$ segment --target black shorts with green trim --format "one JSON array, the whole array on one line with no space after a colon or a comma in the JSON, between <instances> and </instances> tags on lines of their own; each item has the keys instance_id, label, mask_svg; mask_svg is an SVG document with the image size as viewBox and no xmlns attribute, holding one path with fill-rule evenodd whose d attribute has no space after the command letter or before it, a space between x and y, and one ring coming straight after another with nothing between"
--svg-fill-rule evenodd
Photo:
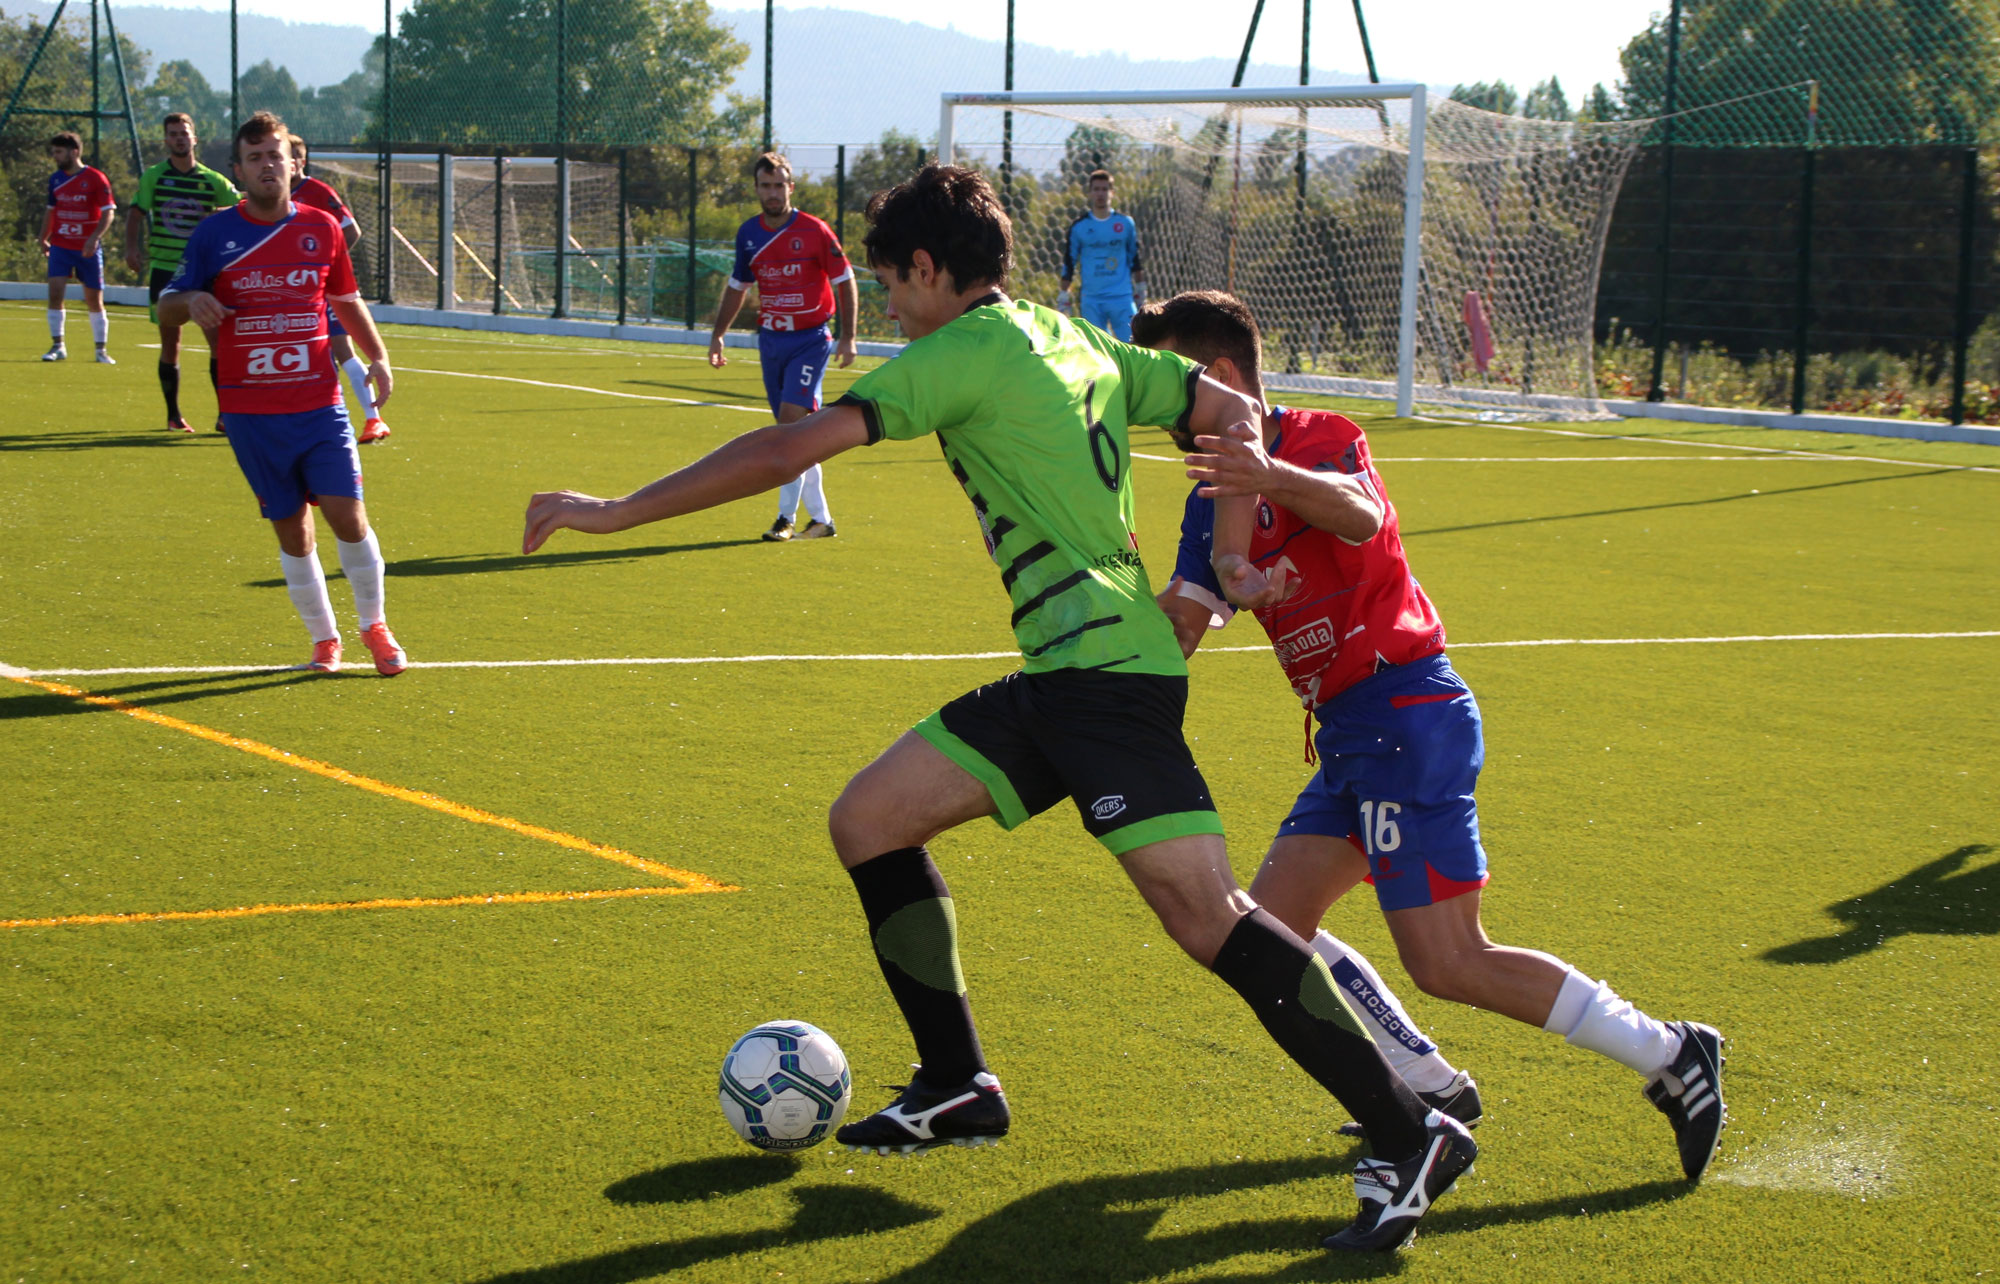
<instances>
[{"instance_id":1,"label":"black shorts with green trim","mask_svg":"<svg viewBox=\"0 0 2000 1284\"><path fill-rule=\"evenodd\" d=\"M148 280L149 319L157 324L158 320L157 305L158 299L166 286L176 274L177 268L163 268L157 265L151 265Z\"/></svg>"},{"instance_id":2,"label":"black shorts with green trim","mask_svg":"<svg viewBox=\"0 0 2000 1284\"><path fill-rule=\"evenodd\" d=\"M1068 797L1074 799L1085 828L1115 856L1160 840L1194 834L1222 834L1210 792L1181 734L1189 682L1184 677L1062 670L1039 673L1017 672L949 702L916 726L916 732L984 784L997 804L1000 825L1010 830Z\"/></svg>"}]
</instances>

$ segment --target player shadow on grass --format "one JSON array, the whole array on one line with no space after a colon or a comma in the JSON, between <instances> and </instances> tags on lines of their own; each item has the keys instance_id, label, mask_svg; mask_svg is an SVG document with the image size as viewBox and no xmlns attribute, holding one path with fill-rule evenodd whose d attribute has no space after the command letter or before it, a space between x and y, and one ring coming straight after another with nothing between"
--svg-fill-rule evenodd
<instances>
[{"instance_id":1,"label":"player shadow on grass","mask_svg":"<svg viewBox=\"0 0 2000 1284\"><path fill-rule=\"evenodd\" d=\"M329 680L329 675L297 668L265 669L247 666L240 672L193 677L178 677L163 681L127 684L115 687L90 686L89 694L140 703L148 708L245 693L308 682ZM86 702L73 696L39 692L12 696L0 703L0 720L84 714L116 714L120 712Z\"/></svg>"},{"instance_id":2,"label":"player shadow on grass","mask_svg":"<svg viewBox=\"0 0 2000 1284\"><path fill-rule=\"evenodd\" d=\"M103 448L184 446L187 440L184 434L161 431L113 436L108 436L101 432L74 431L47 433L0 434L0 452L49 451L78 451Z\"/></svg>"},{"instance_id":3,"label":"player shadow on grass","mask_svg":"<svg viewBox=\"0 0 2000 1284\"><path fill-rule=\"evenodd\" d=\"M615 1284L646 1279L706 1262L802 1246L833 1239L892 1231L936 1218L940 1211L908 1202L895 1195L863 1184L798 1186L788 1192L796 1206L788 1225L647 1244L549 1266L523 1269L489 1277L481 1284ZM792 1179L803 1167L795 1157L745 1155L669 1166L618 1181L604 1191L607 1198L619 1204L677 1204L724 1198Z\"/></svg>"},{"instance_id":4,"label":"player shadow on grass","mask_svg":"<svg viewBox=\"0 0 2000 1284\"><path fill-rule=\"evenodd\" d=\"M1027 1280L1087 1280L1097 1284L1126 1284L1215 1265L1244 1255L1274 1252L1308 1255L1273 1269L1210 1278L1265 1284L1288 1281L1372 1279L1401 1272L1398 1258L1391 1254L1332 1255L1318 1243L1352 1214L1345 1160L1328 1156L1181 1168L1060 1183L1014 1201L961 1229L927 1259L886 1277L892 1284L1015 1284ZM804 1185L789 1192L798 1205L788 1226L662 1242L490 1277L481 1284L617 1284L742 1254L804 1248L824 1240L903 1229L942 1214L866 1185ZM606 1189L605 1195L617 1203L685 1203L724 1198L788 1180L813 1168L790 1157L744 1156L676 1165L627 1178ZM1478 1208L1443 1208L1423 1223L1426 1239L1507 1224L1618 1213L1681 1197L1694 1188L1681 1181L1662 1180L1594 1194ZM1315 1183L1301 1190L1299 1216L1220 1222L1181 1232L1175 1217L1200 1218L1187 1201L1294 1183ZM946 1155L891 1163L950 1163Z\"/></svg>"},{"instance_id":5,"label":"player shadow on grass","mask_svg":"<svg viewBox=\"0 0 2000 1284\"><path fill-rule=\"evenodd\" d=\"M552 568L570 565L617 563L669 555L764 544L760 537L677 544L613 549L594 548L552 552L544 551L531 555L455 555L398 559L385 565L386 577L415 577L474 574L525 569ZM246 581L247 588L284 588L286 583L280 578Z\"/></svg>"},{"instance_id":6,"label":"player shadow on grass","mask_svg":"<svg viewBox=\"0 0 2000 1284\"><path fill-rule=\"evenodd\" d=\"M1807 939L1767 950L1762 957L1774 962L1820 964L1840 962L1875 949L1896 936L1912 934L1955 935L2000 935L2000 862L1990 862L1967 870L1967 863L1996 849L1990 844L1972 842L1861 895L1826 907L1826 913L1848 925L1844 932L1831 936Z\"/></svg>"},{"instance_id":7,"label":"player shadow on grass","mask_svg":"<svg viewBox=\"0 0 2000 1284\"><path fill-rule=\"evenodd\" d=\"M1942 466L1919 472L1905 472L1783 488L1755 490L1694 500L1672 501L1599 510L1506 519L1402 532L1402 538L1406 540L1417 537L1574 520L1716 505L1884 482L1943 475L1965 471L1962 466Z\"/></svg>"}]
</instances>

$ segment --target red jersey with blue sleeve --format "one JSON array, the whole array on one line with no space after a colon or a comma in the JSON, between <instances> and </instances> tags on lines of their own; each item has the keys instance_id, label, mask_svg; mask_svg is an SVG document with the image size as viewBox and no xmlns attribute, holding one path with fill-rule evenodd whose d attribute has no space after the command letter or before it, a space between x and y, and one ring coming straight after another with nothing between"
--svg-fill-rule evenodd
<instances>
[{"instance_id":1,"label":"red jersey with blue sleeve","mask_svg":"<svg viewBox=\"0 0 2000 1284\"><path fill-rule=\"evenodd\" d=\"M294 203L323 211L333 217L336 223L343 228L356 223L352 213L334 188L329 184L315 177L307 177L298 181L292 190L291 197Z\"/></svg>"},{"instance_id":2,"label":"red jersey with blue sleeve","mask_svg":"<svg viewBox=\"0 0 2000 1284\"><path fill-rule=\"evenodd\" d=\"M203 290L236 313L222 323L213 343L219 366L218 400L221 411L236 414L291 414L340 404L341 393L329 350L326 301L359 301L359 289L341 230L326 212L293 204L289 216L275 224L255 220L241 204L204 219L190 235L179 270L162 295Z\"/></svg>"},{"instance_id":3,"label":"red jersey with blue sleeve","mask_svg":"<svg viewBox=\"0 0 2000 1284\"><path fill-rule=\"evenodd\" d=\"M760 214L742 223L736 238L736 254L728 286L741 291L754 284L758 290L760 327L768 331L810 331L824 325L834 312L833 286L852 278L853 271L832 228L818 217L797 210L777 229L768 228Z\"/></svg>"},{"instance_id":4,"label":"red jersey with blue sleeve","mask_svg":"<svg viewBox=\"0 0 2000 1284\"><path fill-rule=\"evenodd\" d=\"M1368 489L1383 509L1382 526L1372 538L1355 545L1260 497L1249 557L1266 574L1281 566L1299 583L1288 601L1254 612L1273 643L1282 668L1306 708L1314 708L1386 666L1407 664L1445 650L1445 633L1437 612L1411 573L1400 538L1397 514L1372 463L1365 434L1353 421L1332 412L1274 409L1280 430L1265 446L1269 455L1307 470L1346 473ZM1174 590L1203 603L1224 621L1232 614L1211 567L1213 501L1192 493L1188 497Z\"/></svg>"},{"instance_id":5,"label":"red jersey with blue sleeve","mask_svg":"<svg viewBox=\"0 0 2000 1284\"><path fill-rule=\"evenodd\" d=\"M89 238L107 226L106 221L117 207L108 178L97 168L82 165L75 174L70 174L57 170L48 180L47 205L50 211L49 239L52 246L80 252Z\"/></svg>"}]
</instances>

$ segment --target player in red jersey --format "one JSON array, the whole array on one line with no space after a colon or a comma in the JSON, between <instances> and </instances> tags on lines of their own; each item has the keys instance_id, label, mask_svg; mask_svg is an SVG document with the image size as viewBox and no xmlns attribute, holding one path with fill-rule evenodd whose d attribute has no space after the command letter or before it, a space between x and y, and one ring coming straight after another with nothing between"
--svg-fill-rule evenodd
<instances>
[{"instance_id":1,"label":"player in red jersey","mask_svg":"<svg viewBox=\"0 0 2000 1284\"><path fill-rule=\"evenodd\" d=\"M360 229L350 209L331 185L306 173L308 147L302 138L293 134L290 139L294 171L292 197L296 204L321 210L334 218L339 225L350 254L360 241ZM387 438L391 430L379 416L368 386L368 367L357 358L347 333L335 315L328 312L331 357L346 376L348 384L361 407L363 426L356 438L361 444L369 444Z\"/></svg>"},{"instance_id":2,"label":"player in red jersey","mask_svg":"<svg viewBox=\"0 0 2000 1284\"><path fill-rule=\"evenodd\" d=\"M58 169L47 182L47 217L39 240L48 260L48 322L52 343L43 361L66 360L64 301L69 280L73 275L80 282L90 319L98 364L116 364L107 351L108 319L104 310L101 239L117 206L108 178L96 168L80 164L81 141L76 134L66 130L50 138L47 152Z\"/></svg>"},{"instance_id":3,"label":"player in red jersey","mask_svg":"<svg viewBox=\"0 0 2000 1284\"><path fill-rule=\"evenodd\" d=\"M1646 1077L1646 1094L1672 1122L1685 1175L1696 1181L1711 1159L1725 1117L1720 1092L1721 1036L1709 1026L1655 1021L1603 985L1548 954L1493 943L1483 931L1478 910L1487 876L1472 795L1484 748L1476 702L1445 657L1445 633L1435 609L1408 570L1394 511L1359 426L1332 412L1271 408L1261 433L1180 441L1198 484L1190 499L1176 578L1160 598L1188 654L1231 614L1208 565L1206 506L1217 496L1259 495L1250 561L1272 578L1296 582L1285 601L1255 611L1312 722L1319 769L1282 825L1251 888L1251 896L1318 950L1358 1008L1374 1018L1376 1038L1421 1094L1462 1099L1459 1108L1477 1118L1477 1092L1435 1054L1366 960L1317 928L1332 903L1361 880L1371 880L1406 969L1425 993L1508 1015L1617 1061ZM1253 316L1234 296L1205 290L1180 295L1141 313L1133 328L1138 341L1201 361L1215 379L1262 402L1260 343Z\"/></svg>"},{"instance_id":4,"label":"player in red jersey","mask_svg":"<svg viewBox=\"0 0 2000 1284\"><path fill-rule=\"evenodd\" d=\"M833 230L821 219L792 207L793 180L788 160L774 153L764 153L753 166L761 214L744 222L738 230L733 271L718 305L708 356L712 367L727 365L723 337L738 313L746 291L754 283L759 294L759 354L768 400L779 424L795 422L820 409L821 384L829 353L847 368L857 355L854 337L858 290L852 269ZM798 538L826 538L837 534L824 497L821 467L815 462L805 473L779 488L779 516L763 538L780 542L794 536L794 516L803 497L809 523L796 531ZM841 337L836 345L825 324L838 308Z\"/></svg>"},{"instance_id":5,"label":"player in red jersey","mask_svg":"<svg viewBox=\"0 0 2000 1284\"><path fill-rule=\"evenodd\" d=\"M196 323L208 334L220 368L219 400L232 450L277 536L288 593L314 641L312 670L337 671L342 649L315 543L308 502L317 503L336 535L340 564L351 585L362 632L379 674L394 676L408 663L383 617L384 561L363 504L359 459L330 355L326 323L329 305L368 355L377 402L386 402L393 388L388 356L360 294L341 229L329 215L290 200L292 166L284 123L261 111L240 126L233 144L236 183L245 194L242 204L204 219L190 236L179 271L158 300L161 324Z\"/></svg>"}]
</instances>

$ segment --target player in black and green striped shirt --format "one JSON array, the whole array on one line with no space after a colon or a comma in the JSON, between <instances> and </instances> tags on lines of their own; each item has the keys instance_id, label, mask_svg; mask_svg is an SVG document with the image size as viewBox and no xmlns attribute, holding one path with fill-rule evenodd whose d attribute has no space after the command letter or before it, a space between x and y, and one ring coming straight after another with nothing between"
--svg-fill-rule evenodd
<instances>
[{"instance_id":1,"label":"player in black and green striped shirt","mask_svg":"<svg viewBox=\"0 0 2000 1284\"><path fill-rule=\"evenodd\" d=\"M197 161L196 138L190 116L177 112L164 117L163 132L169 158L145 169L126 224L125 261L135 273L147 268L151 320L158 324L157 298L178 269L186 243L195 226L212 211L234 205L240 196L228 178ZM160 326L161 345L158 374L166 404L168 430L193 432L181 414L178 403L180 326ZM216 381L215 364L211 356L210 373L212 386Z\"/></svg>"},{"instance_id":2,"label":"player in black and green striped shirt","mask_svg":"<svg viewBox=\"0 0 2000 1284\"><path fill-rule=\"evenodd\" d=\"M1022 670L958 698L923 720L851 781L829 815L834 847L858 891L879 963L922 1060L912 1082L888 1107L837 1131L844 1144L885 1153L989 1142L1009 1132L1011 1114L974 1029L959 959L954 902L925 845L943 831L984 816L1009 829L1070 797L1089 832L1118 860L1178 945L1240 993L1278 1044L1361 1121L1376 1152L1413 1183L1395 1207L1364 1212L1340 1247L1393 1247L1476 1152L1458 1122L1426 1110L1386 1062L1312 950L1236 885L1209 792L1181 735L1188 672L1171 624L1155 605L1135 537L1128 431L1133 424L1172 426L1214 446L1223 432L1254 443L1262 407L1172 354L1139 349L1045 307L1008 298L1002 290L1012 262L1010 222L986 179L970 169L933 165L869 202L868 261L910 343L897 358L863 376L841 400L801 420L745 434L691 465L615 501L565 491L537 494L529 504L523 550L531 553L559 528L608 533L756 495L849 448L934 434L973 508L1009 599ZM1217 499L1215 570L1238 605L1280 601L1283 583L1267 583L1246 558L1256 497Z\"/></svg>"}]
</instances>

